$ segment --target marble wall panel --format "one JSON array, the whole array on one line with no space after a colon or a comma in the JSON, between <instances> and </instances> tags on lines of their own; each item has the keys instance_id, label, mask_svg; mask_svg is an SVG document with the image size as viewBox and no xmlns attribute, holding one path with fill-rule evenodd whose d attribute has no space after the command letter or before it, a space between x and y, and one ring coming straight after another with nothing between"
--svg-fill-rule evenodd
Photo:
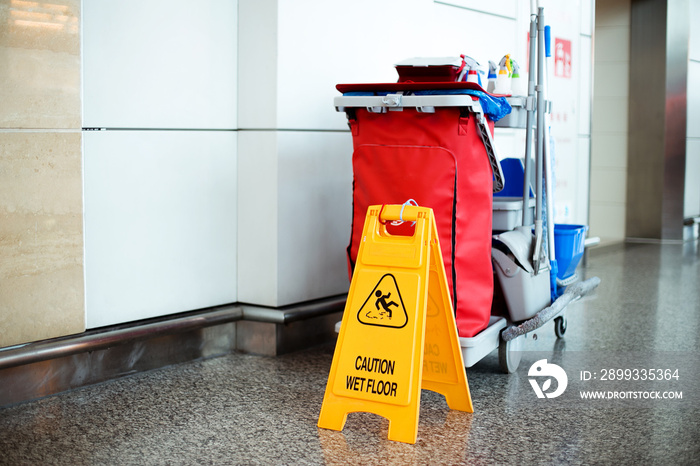
<instances>
[{"instance_id":1,"label":"marble wall panel","mask_svg":"<svg viewBox=\"0 0 700 466\"><path fill-rule=\"evenodd\" d=\"M80 0L58 0L48 3L19 0L2 0L0 4L0 72L0 128L79 128L81 108L80 99L80 37L79 30Z\"/></svg>"},{"instance_id":2,"label":"marble wall panel","mask_svg":"<svg viewBox=\"0 0 700 466\"><path fill-rule=\"evenodd\" d=\"M80 0L53 0L49 2L18 0L0 0L0 136L0 348L84 331L84 295L82 203L80 63Z\"/></svg>"},{"instance_id":3,"label":"marble wall panel","mask_svg":"<svg viewBox=\"0 0 700 466\"><path fill-rule=\"evenodd\" d=\"M0 347L80 332L84 330L83 242L82 235L81 132L23 132L0 132L0 266Z\"/></svg>"}]
</instances>

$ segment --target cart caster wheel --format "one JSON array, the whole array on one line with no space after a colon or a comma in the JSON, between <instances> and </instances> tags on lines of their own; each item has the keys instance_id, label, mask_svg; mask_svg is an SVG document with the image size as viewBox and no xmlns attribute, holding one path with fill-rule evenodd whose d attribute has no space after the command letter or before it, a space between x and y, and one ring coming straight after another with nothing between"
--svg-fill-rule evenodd
<instances>
[{"instance_id":1,"label":"cart caster wheel","mask_svg":"<svg viewBox=\"0 0 700 466\"><path fill-rule=\"evenodd\" d=\"M499 354L499 365L502 371L507 374L513 373L517 370L522 356L520 351L521 343L521 338L519 337L507 342L501 338L499 341L498 356Z\"/></svg>"},{"instance_id":2,"label":"cart caster wheel","mask_svg":"<svg viewBox=\"0 0 700 466\"><path fill-rule=\"evenodd\" d=\"M555 332L556 337L560 339L563 338L565 333L566 333L567 327L567 323L566 319L562 316L558 316L560 317L555 318L554 322Z\"/></svg>"}]
</instances>

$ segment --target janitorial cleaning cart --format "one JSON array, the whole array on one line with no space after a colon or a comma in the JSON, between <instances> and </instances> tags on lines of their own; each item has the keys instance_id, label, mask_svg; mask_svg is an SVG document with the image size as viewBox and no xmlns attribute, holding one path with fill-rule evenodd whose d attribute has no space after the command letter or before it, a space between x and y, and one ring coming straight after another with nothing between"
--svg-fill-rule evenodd
<instances>
[{"instance_id":1,"label":"janitorial cleaning cart","mask_svg":"<svg viewBox=\"0 0 700 466\"><path fill-rule=\"evenodd\" d=\"M353 223L348 255L349 271L351 275L362 237L364 219L369 206L391 204L419 205L433 209L465 365L469 367L498 348L500 365L505 372L514 372L519 363L518 349L523 336L552 319L557 319L557 336L562 337L566 328L564 314L567 304L597 287L598 278L570 285L583 245L582 237L575 243L580 250L566 252L567 269L557 282L557 262L555 248L550 166L547 162L546 98L540 85L535 96L534 65L544 66L544 40L543 11L532 17L530 57L535 57L534 46L539 43L538 60L530 60L529 96L523 97L517 110L525 113L526 149L524 165L508 161L505 174L496 152L493 136L494 123L510 113L513 107L506 97L487 93L479 82L477 64L467 57L451 58L411 59L398 64L399 82L378 84L343 84L336 87L343 94L335 99L336 110L346 113L353 138ZM411 222L395 221L386 226L388 233L411 236ZM535 135L535 191L531 192L531 149ZM493 197L507 187L512 192L514 184L522 196ZM500 312L493 306L495 289L503 300L506 312ZM566 233L586 233L583 226ZM509 122L520 120L511 116Z\"/></svg>"}]
</instances>

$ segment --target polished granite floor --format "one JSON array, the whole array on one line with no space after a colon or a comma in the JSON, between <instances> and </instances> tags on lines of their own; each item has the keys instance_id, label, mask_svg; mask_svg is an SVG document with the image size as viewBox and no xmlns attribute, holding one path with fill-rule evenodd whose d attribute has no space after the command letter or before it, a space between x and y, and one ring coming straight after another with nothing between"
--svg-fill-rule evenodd
<instances>
[{"instance_id":1,"label":"polished granite floor","mask_svg":"<svg viewBox=\"0 0 700 466\"><path fill-rule=\"evenodd\" d=\"M0 464L530 464L700 464L700 362L700 258L697 241L678 245L616 245L591 250L586 265L578 270L586 277L597 276L603 281L597 291L567 308L568 328L564 339L556 340L551 322L524 340L521 365L515 374L501 374L495 351L467 371L475 413L451 412L441 395L423 390L416 445L387 441L388 420L366 413L352 413L342 433L316 427L333 351L329 345L279 357L237 354L164 368L38 400L0 409ZM561 398L538 399L527 377L531 363L544 358L564 368L568 377L568 386ZM584 400L579 394L585 389L622 394L626 399ZM676 399L648 399L641 394L670 393ZM659 378L649 379L660 368Z\"/></svg>"}]
</instances>

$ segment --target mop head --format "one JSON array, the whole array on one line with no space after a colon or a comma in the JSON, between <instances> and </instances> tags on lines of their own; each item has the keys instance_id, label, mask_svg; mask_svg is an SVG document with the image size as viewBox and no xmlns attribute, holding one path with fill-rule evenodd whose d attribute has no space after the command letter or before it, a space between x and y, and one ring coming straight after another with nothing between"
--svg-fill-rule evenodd
<instances>
[{"instance_id":1,"label":"mop head","mask_svg":"<svg viewBox=\"0 0 700 466\"><path fill-rule=\"evenodd\" d=\"M602 281L597 277L593 277L589 279L569 286L561 296L548 307L542 310L530 319L517 326L513 326L504 331L502 335L503 340L507 342L517 337L533 331L539 328L557 315L571 302L587 294L596 288Z\"/></svg>"}]
</instances>

